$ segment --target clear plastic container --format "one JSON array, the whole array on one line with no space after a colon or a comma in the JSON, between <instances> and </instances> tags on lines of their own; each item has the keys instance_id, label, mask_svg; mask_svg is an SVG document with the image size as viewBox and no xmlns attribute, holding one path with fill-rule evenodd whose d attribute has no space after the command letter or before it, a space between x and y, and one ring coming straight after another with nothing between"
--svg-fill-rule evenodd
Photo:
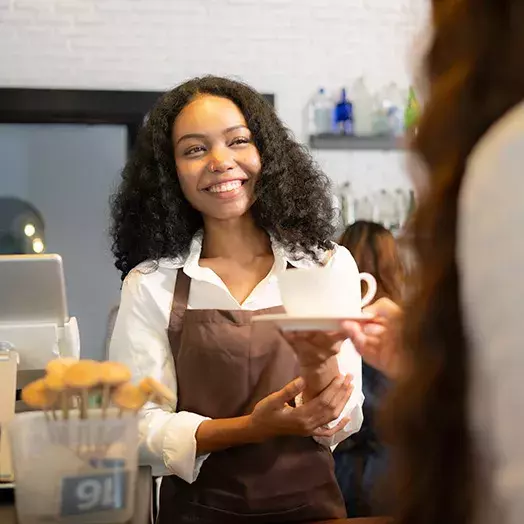
<instances>
[{"instance_id":1,"label":"clear plastic container","mask_svg":"<svg viewBox=\"0 0 524 524\"><path fill-rule=\"evenodd\" d=\"M375 99L370 92L365 81L362 77L355 82L351 94L353 105L353 130L355 135L363 137L374 135L373 123L374 119L375 103Z\"/></svg>"},{"instance_id":2,"label":"clear plastic container","mask_svg":"<svg viewBox=\"0 0 524 524\"><path fill-rule=\"evenodd\" d=\"M9 427L15 476L17 513L20 524L58 523L63 524L88 524L119 523L128 521L133 513L137 468L138 426L136 417L130 414L119 417L113 410L103 419L99 410L90 410L88 420L79 420L77 410L69 413L69 420L52 420L41 412L32 412L16 415Z\"/></svg>"},{"instance_id":3,"label":"clear plastic container","mask_svg":"<svg viewBox=\"0 0 524 524\"><path fill-rule=\"evenodd\" d=\"M333 119L334 103L326 93L324 88L320 88L317 93L313 98L310 104L310 119L309 134L328 134L333 132Z\"/></svg>"}]
</instances>

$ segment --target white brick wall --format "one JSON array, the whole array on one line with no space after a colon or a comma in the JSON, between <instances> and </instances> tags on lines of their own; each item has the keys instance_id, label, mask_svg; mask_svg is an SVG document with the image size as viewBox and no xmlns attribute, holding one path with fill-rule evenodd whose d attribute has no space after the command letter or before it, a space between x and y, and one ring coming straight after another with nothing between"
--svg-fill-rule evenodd
<instances>
[{"instance_id":1,"label":"white brick wall","mask_svg":"<svg viewBox=\"0 0 524 524\"><path fill-rule=\"evenodd\" d=\"M320 84L337 90L363 74L372 88L378 88L393 80L402 86L408 86L413 60L413 37L423 20L427 0L0 0L0 86L138 89L163 90L191 76L207 73L238 76L262 91L275 92L279 114L297 135L303 138L303 111L308 98ZM358 192L407 184L401 154L322 152L317 157L328 173L337 181L352 179Z\"/></svg>"}]
</instances>

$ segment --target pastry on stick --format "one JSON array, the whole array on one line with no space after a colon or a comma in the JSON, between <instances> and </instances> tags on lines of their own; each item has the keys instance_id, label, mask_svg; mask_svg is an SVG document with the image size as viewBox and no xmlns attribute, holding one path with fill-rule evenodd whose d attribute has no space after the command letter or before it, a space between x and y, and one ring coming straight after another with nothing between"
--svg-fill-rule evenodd
<instances>
[{"instance_id":1,"label":"pastry on stick","mask_svg":"<svg viewBox=\"0 0 524 524\"><path fill-rule=\"evenodd\" d=\"M87 414L89 390L99 385L101 380L100 369L100 363L92 360L81 360L66 369L63 376L64 384L71 389L80 392L81 400L81 418L87 418Z\"/></svg>"},{"instance_id":2,"label":"pastry on stick","mask_svg":"<svg viewBox=\"0 0 524 524\"><path fill-rule=\"evenodd\" d=\"M71 357L63 357L65 358L60 358L49 361L46 366L46 370L47 374L54 374L63 375L66 370L70 367L78 362L78 360Z\"/></svg>"},{"instance_id":3,"label":"pastry on stick","mask_svg":"<svg viewBox=\"0 0 524 524\"><path fill-rule=\"evenodd\" d=\"M175 401L175 395L168 387L154 379L150 377L145 377L140 383L138 387L145 393L149 401L162 405L167 404L173 404Z\"/></svg>"},{"instance_id":4,"label":"pastry on stick","mask_svg":"<svg viewBox=\"0 0 524 524\"><path fill-rule=\"evenodd\" d=\"M49 420L48 410L53 408L58 398L58 394L48 388L44 379L40 379L29 384L24 388L22 389L21 398L27 405L33 408L43 410L46 417ZM53 410L53 418L56 419L56 415Z\"/></svg>"},{"instance_id":5,"label":"pastry on stick","mask_svg":"<svg viewBox=\"0 0 524 524\"><path fill-rule=\"evenodd\" d=\"M70 399L69 391L66 387L63 381L63 376L67 369L78 362L77 359L70 357L65 357L52 360L46 366L46 373L47 371L46 381L48 388L58 393L60 398L60 403L62 410L62 416L66 421L69 417Z\"/></svg>"},{"instance_id":6,"label":"pastry on stick","mask_svg":"<svg viewBox=\"0 0 524 524\"><path fill-rule=\"evenodd\" d=\"M43 380L47 388L52 391L59 393L66 389L65 383L64 385L63 375L52 373L46 375Z\"/></svg>"},{"instance_id":7,"label":"pastry on stick","mask_svg":"<svg viewBox=\"0 0 524 524\"><path fill-rule=\"evenodd\" d=\"M115 389L111 398L113 403L120 408L120 416L122 416L123 411L131 411L138 412L147 401L147 396L140 388L130 383L124 383Z\"/></svg>"},{"instance_id":8,"label":"pastry on stick","mask_svg":"<svg viewBox=\"0 0 524 524\"><path fill-rule=\"evenodd\" d=\"M61 407L62 411L62 416L63 420L68 420L69 416L69 391L66 386L64 382L63 374L60 370L56 369L56 370L49 372L43 379L48 389L56 393L59 399L59 403Z\"/></svg>"},{"instance_id":9,"label":"pastry on stick","mask_svg":"<svg viewBox=\"0 0 524 524\"><path fill-rule=\"evenodd\" d=\"M107 409L109 405L111 392L115 388L127 382L131 379L131 373L127 366L121 363L108 361L100 363L100 373L102 388L102 417L105 418Z\"/></svg>"}]
</instances>

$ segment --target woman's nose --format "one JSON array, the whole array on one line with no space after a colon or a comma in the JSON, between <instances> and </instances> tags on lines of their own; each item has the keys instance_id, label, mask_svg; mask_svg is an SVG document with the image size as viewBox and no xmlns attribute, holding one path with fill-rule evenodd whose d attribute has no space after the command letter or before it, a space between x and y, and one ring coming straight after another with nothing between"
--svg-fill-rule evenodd
<instances>
[{"instance_id":1,"label":"woman's nose","mask_svg":"<svg viewBox=\"0 0 524 524\"><path fill-rule=\"evenodd\" d=\"M226 149L228 148L221 148L219 149L214 149L211 155L209 165L209 170L214 173L219 173L227 171L234 168L234 161L231 152Z\"/></svg>"}]
</instances>

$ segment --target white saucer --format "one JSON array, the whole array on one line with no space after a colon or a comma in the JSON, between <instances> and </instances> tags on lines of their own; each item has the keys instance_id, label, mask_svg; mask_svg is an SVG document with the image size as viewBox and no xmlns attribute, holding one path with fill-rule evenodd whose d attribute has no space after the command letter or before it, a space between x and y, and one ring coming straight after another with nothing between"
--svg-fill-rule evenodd
<instances>
[{"instance_id":1,"label":"white saucer","mask_svg":"<svg viewBox=\"0 0 524 524\"><path fill-rule=\"evenodd\" d=\"M277 325L283 331L339 331L342 322L350 320L360 322L370 321L374 316L363 313L359 315L351 317L318 317L292 316L285 314L273 314L254 316L252 321L257 323L266 322L271 322Z\"/></svg>"}]
</instances>

